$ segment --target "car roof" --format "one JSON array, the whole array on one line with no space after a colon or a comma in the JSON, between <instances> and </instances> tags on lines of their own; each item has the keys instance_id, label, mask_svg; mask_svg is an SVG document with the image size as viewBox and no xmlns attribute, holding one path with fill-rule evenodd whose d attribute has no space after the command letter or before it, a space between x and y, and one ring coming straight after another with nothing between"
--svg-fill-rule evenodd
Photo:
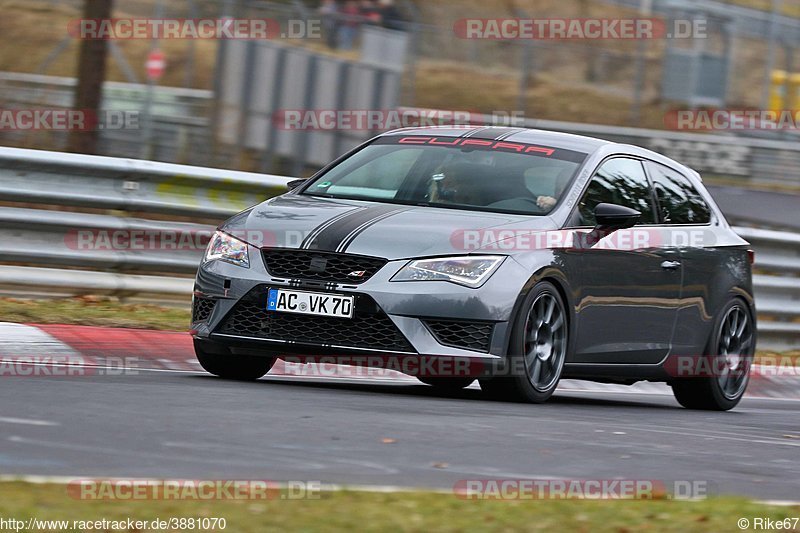
<instances>
[{"instance_id":1,"label":"car roof","mask_svg":"<svg viewBox=\"0 0 800 533\"><path fill-rule=\"evenodd\" d=\"M468 137L472 138L531 144L536 144L587 153L591 153L604 146L617 144L607 140L566 133L518 127L488 126L428 126L424 127L405 128L386 132L381 136L408 135L429 135L433 133L446 137Z\"/></svg>"},{"instance_id":2,"label":"car roof","mask_svg":"<svg viewBox=\"0 0 800 533\"><path fill-rule=\"evenodd\" d=\"M379 136L413 135L429 135L434 134L445 137L461 137L533 144L581 152L591 155L597 152L607 155L631 155L652 160L674 168L702 182L699 173L677 161L666 156L639 146L614 142L603 139L574 134L522 127L484 126L427 126L404 128L386 132Z\"/></svg>"}]
</instances>

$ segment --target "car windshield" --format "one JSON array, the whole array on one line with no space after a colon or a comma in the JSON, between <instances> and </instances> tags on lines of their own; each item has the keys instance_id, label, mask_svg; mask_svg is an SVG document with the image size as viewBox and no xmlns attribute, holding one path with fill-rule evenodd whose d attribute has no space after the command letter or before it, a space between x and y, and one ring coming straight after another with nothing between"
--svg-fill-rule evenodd
<instances>
[{"instance_id":1,"label":"car windshield","mask_svg":"<svg viewBox=\"0 0 800 533\"><path fill-rule=\"evenodd\" d=\"M546 215L554 209L586 157L585 153L530 144L459 137L403 136L381 137L316 178L303 190L302 194L332 198L370 200L383 202L532 215Z\"/></svg>"}]
</instances>

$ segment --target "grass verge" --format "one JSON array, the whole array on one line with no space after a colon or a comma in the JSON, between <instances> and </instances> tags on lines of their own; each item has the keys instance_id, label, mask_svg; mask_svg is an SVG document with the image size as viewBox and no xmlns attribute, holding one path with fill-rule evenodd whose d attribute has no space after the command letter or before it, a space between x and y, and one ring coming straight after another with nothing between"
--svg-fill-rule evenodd
<instances>
[{"instance_id":1,"label":"grass verge","mask_svg":"<svg viewBox=\"0 0 800 533\"><path fill-rule=\"evenodd\" d=\"M86 297L39 300L30 300L11 298L0 298L0 321L24 323L86 325L143 329L170 330L188 330L190 323L190 310L188 306L176 308L145 304L125 304L110 298L86 296Z\"/></svg>"},{"instance_id":2,"label":"grass verge","mask_svg":"<svg viewBox=\"0 0 800 533\"><path fill-rule=\"evenodd\" d=\"M606 532L651 531L699 532L736 531L738 519L768 518L777 521L798 516L800 508L763 505L740 498L725 497L692 502L662 500L648 501L605 500L601 501L486 501L464 500L449 494L424 492L378 493L350 491L322 492L319 499L250 501L85 501L70 498L64 485L7 482L0 484L0 514L3 518L53 520L90 520L164 520L174 517L225 518L227 531L239 532L281 530L304 531L523 531L550 530ZM137 531L151 531L149 527Z\"/></svg>"}]
</instances>

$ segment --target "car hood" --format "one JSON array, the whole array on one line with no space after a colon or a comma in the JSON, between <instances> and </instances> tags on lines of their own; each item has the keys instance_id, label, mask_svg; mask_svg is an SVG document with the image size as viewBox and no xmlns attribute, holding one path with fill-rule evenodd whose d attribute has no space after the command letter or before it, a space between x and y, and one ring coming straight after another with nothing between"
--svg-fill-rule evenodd
<instances>
[{"instance_id":1,"label":"car hood","mask_svg":"<svg viewBox=\"0 0 800 533\"><path fill-rule=\"evenodd\" d=\"M503 238L502 230L522 229L540 231L554 229L552 220L548 217L528 216L350 200L332 199L299 195L290 193L267 201L230 219L219 228L259 247L298 248L323 251L343 252L394 259L480 252L482 248L491 248L491 244Z\"/></svg>"}]
</instances>

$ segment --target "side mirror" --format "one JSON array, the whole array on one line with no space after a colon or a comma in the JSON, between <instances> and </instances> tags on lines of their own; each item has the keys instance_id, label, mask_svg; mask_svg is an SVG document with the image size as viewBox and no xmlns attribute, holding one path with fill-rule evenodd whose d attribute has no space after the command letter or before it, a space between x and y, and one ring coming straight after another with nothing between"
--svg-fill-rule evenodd
<instances>
[{"instance_id":1,"label":"side mirror","mask_svg":"<svg viewBox=\"0 0 800 533\"><path fill-rule=\"evenodd\" d=\"M287 187L290 191L295 189L307 182L307 179L297 179L291 181L287 183Z\"/></svg>"},{"instance_id":2,"label":"side mirror","mask_svg":"<svg viewBox=\"0 0 800 533\"><path fill-rule=\"evenodd\" d=\"M634 226L640 219L641 213L633 209L615 204L601 203L596 206L594 213L597 225L597 228L608 230L616 230L629 228Z\"/></svg>"}]
</instances>

